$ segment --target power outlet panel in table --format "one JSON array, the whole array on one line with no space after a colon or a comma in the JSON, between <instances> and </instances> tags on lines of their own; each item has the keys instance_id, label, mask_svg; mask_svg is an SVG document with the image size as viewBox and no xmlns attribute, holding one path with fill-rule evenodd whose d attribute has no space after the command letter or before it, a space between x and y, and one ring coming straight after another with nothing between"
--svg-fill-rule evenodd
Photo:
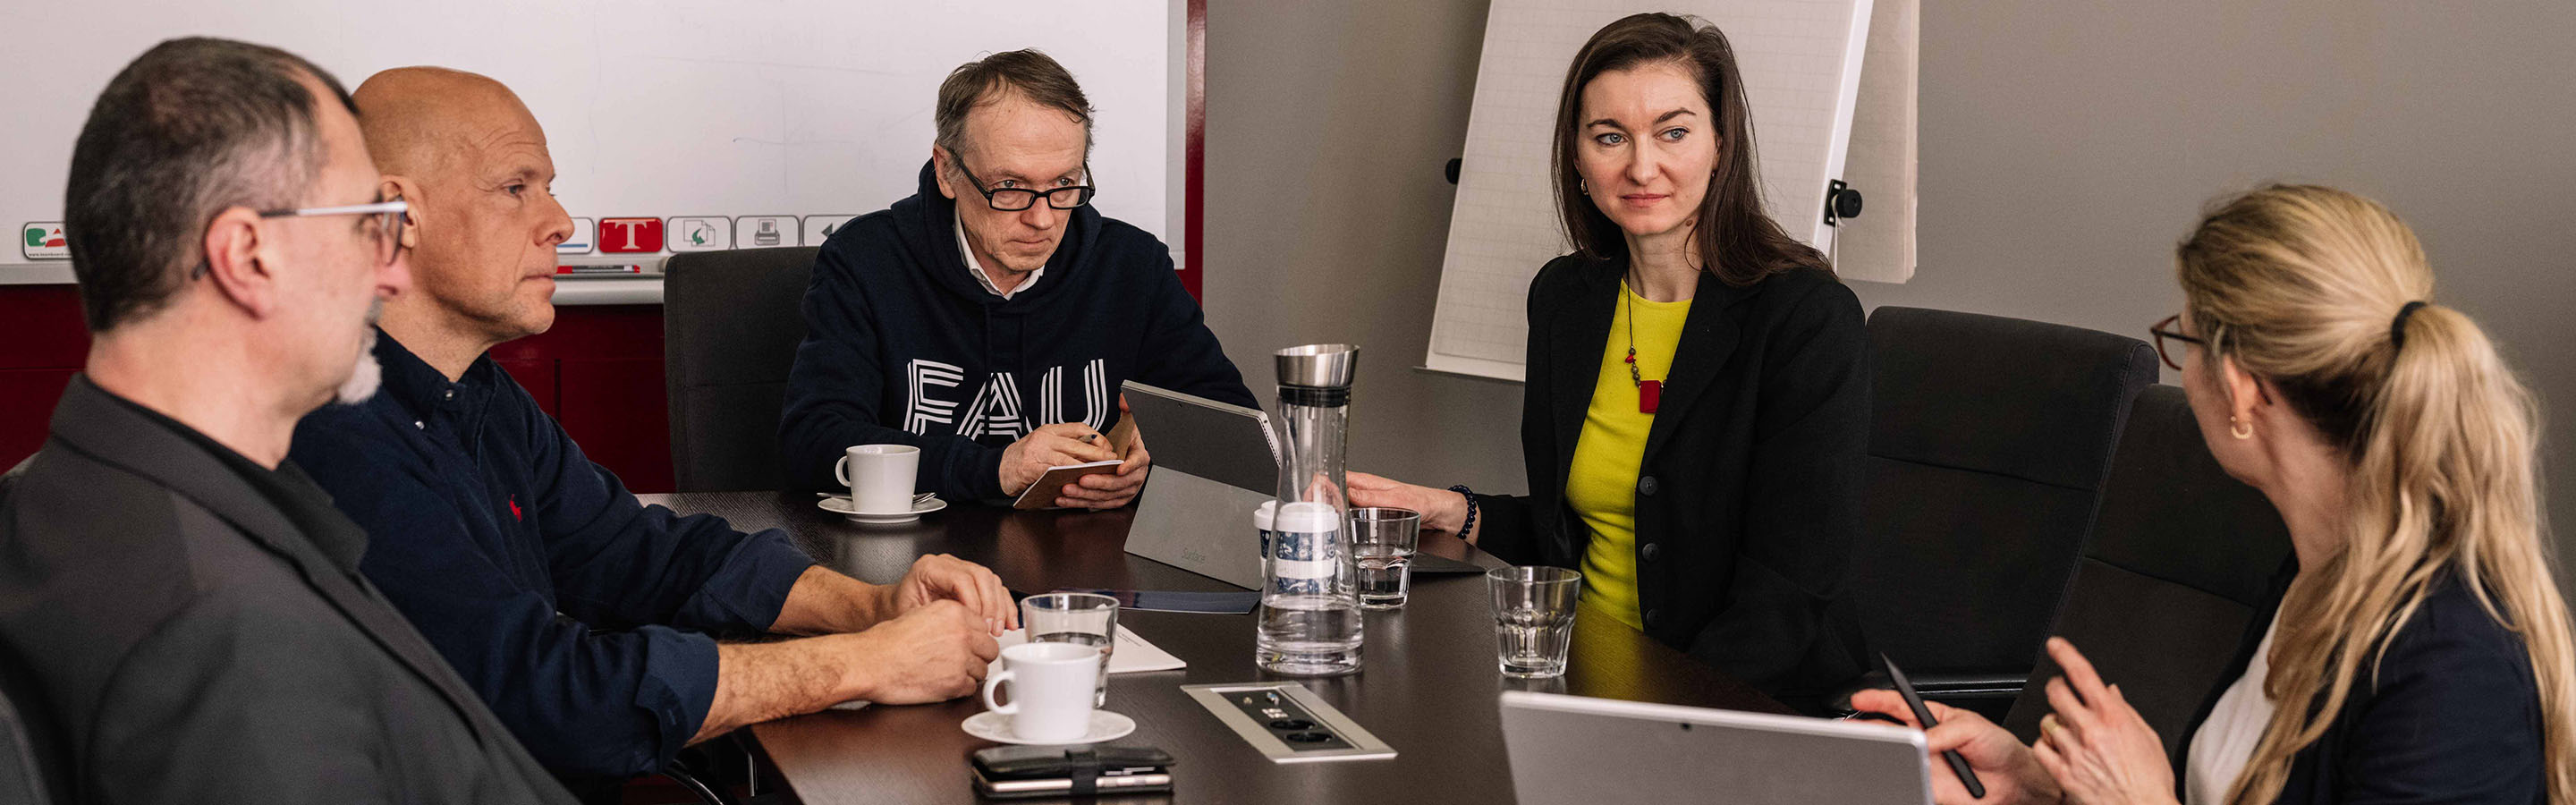
<instances>
[{"instance_id":1,"label":"power outlet panel in table","mask_svg":"<svg viewBox=\"0 0 2576 805\"><path fill-rule=\"evenodd\" d=\"M1183 686L1184 691L1274 763L1393 758L1396 751L1301 685L1291 682L1251 683Z\"/></svg>"}]
</instances>

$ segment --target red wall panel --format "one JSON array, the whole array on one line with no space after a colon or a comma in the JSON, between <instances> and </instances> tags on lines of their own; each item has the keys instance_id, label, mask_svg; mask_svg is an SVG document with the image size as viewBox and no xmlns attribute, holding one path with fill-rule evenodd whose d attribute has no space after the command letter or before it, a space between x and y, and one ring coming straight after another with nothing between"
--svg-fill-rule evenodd
<instances>
[{"instance_id":1,"label":"red wall panel","mask_svg":"<svg viewBox=\"0 0 2576 805\"><path fill-rule=\"evenodd\" d=\"M0 472L12 467L42 446L54 404L72 376L84 364L90 340L81 316L76 287L69 285L0 285Z\"/></svg>"},{"instance_id":2,"label":"red wall panel","mask_svg":"<svg viewBox=\"0 0 2576 805\"><path fill-rule=\"evenodd\" d=\"M0 369L0 471L4 471L36 452L45 440L50 416L57 400L77 369Z\"/></svg>"},{"instance_id":3,"label":"red wall panel","mask_svg":"<svg viewBox=\"0 0 2576 805\"><path fill-rule=\"evenodd\" d=\"M661 310L658 305L560 306L550 332L496 346L490 354L558 420L592 460L614 471L632 490L641 493L670 491L673 487L664 378ZM53 406L68 380L84 363L89 343L73 285L0 285L0 471L16 464L41 446Z\"/></svg>"}]
</instances>

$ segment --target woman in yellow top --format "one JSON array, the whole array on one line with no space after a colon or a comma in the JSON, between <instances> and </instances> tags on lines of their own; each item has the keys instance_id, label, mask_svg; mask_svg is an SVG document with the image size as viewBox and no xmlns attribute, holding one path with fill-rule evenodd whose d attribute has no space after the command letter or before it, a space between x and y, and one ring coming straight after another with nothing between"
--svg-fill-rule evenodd
<instances>
[{"instance_id":1,"label":"woman in yellow top","mask_svg":"<svg viewBox=\"0 0 2576 805\"><path fill-rule=\"evenodd\" d=\"M1357 472L1348 478L1355 504L1400 506L1423 512L1425 528L1455 532L1506 560L1580 568L1596 609L1778 695L1822 692L1863 670L1842 600L1848 557L1858 528L1868 410L1865 333L1860 305L1815 250L1793 239L1761 211L1743 87L1727 41L1715 27L1670 15L1640 13L1602 28L1579 52L1562 92L1555 135L1556 195L1576 251L1543 266L1531 285L1522 438L1532 495L1500 496L1411 485Z\"/></svg>"}]
</instances>

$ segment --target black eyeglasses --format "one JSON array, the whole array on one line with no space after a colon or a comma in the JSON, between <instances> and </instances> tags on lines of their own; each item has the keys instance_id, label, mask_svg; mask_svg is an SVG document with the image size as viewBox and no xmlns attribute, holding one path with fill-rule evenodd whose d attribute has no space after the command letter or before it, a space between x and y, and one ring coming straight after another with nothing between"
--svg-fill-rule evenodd
<instances>
[{"instance_id":1,"label":"black eyeglasses","mask_svg":"<svg viewBox=\"0 0 2576 805\"><path fill-rule=\"evenodd\" d=\"M392 265L399 248L401 231L408 207L404 200L394 199L388 201L342 206L262 210L256 214L263 219L290 217L323 217L347 215L367 215L373 219L360 225L369 227L367 233L375 252L376 268ZM190 274L191 281L211 271L210 263L202 262Z\"/></svg>"},{"instance_id":2,"label":"black eyeglasses","mask_svg":"<svg viewBox=\"0 0 2576 805\"><path fill-rule=\"evenodd\" d=\"M2158 322L2150 331L2153 336L2158 355L2166 365L2178 371L2184 368L2175 355L2182 350L2178 347L2168 347L2168 341L2177 341L2187 344L2205 346L2207 342L2203 339L2185 334L2179 331L2179 313Z\"/></svg>"},{"instance_id":3,"label":"black eyeglasses","mask_svg":"<svg viewBox=\"0 0 2576 805\"><path fill-rule=\"evenodd\" d=\"M988 189L960 159L957 164L960 170L979 193L983 195L992 209L999 211L1022 211L1033 207L1039 195L1046 197L1051 208L1062 210L1076 209L1088 203L1095 193L1095 188L1089 184L1058 187L1042 191L1032 189L1014 188ZM1086 161L1081 172L1087 182L1090 178Z\"/></svg>"}]
</instances>

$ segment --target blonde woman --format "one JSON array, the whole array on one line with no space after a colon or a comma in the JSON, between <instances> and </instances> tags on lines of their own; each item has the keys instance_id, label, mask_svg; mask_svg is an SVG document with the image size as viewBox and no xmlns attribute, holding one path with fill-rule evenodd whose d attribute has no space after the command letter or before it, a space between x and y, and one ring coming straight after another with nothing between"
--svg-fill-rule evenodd
<instances>
[{"instance_id":1,"label":"blonde woman","mask_svg":"<svg viewBox=\"0 0 2576 805\"><path fill-rule=\"evenodd\" d=\"M2223 201L2178 249L2185 310L2155 329L2160 348L2180 372L2207 444L2229 473L2266 493L2290 527L2296 565L2277 602L2248 632L2235 677L2205 704L2176 762L2163 755L2158 737L2069 643L2052 639L2048 649L2066 673L2046 686L2054 710L2029 748L1973 714L1936 707L1931 748L1960 750L1993 790L1985 800L1969 800L1942 763L1934 763L1940 802L2217 803L2576 803L2576 660L2571 660L2568 611L2552 579L2536 506L2533 403L2479 328L2465 315L2430 301L2433 279L2415 236L2383 206L2346 192L2311 186L2272 186ZM1855 696L1854 706L1903 718L1904 705L1885 690Z\"/></svg>"}]
</instances>

